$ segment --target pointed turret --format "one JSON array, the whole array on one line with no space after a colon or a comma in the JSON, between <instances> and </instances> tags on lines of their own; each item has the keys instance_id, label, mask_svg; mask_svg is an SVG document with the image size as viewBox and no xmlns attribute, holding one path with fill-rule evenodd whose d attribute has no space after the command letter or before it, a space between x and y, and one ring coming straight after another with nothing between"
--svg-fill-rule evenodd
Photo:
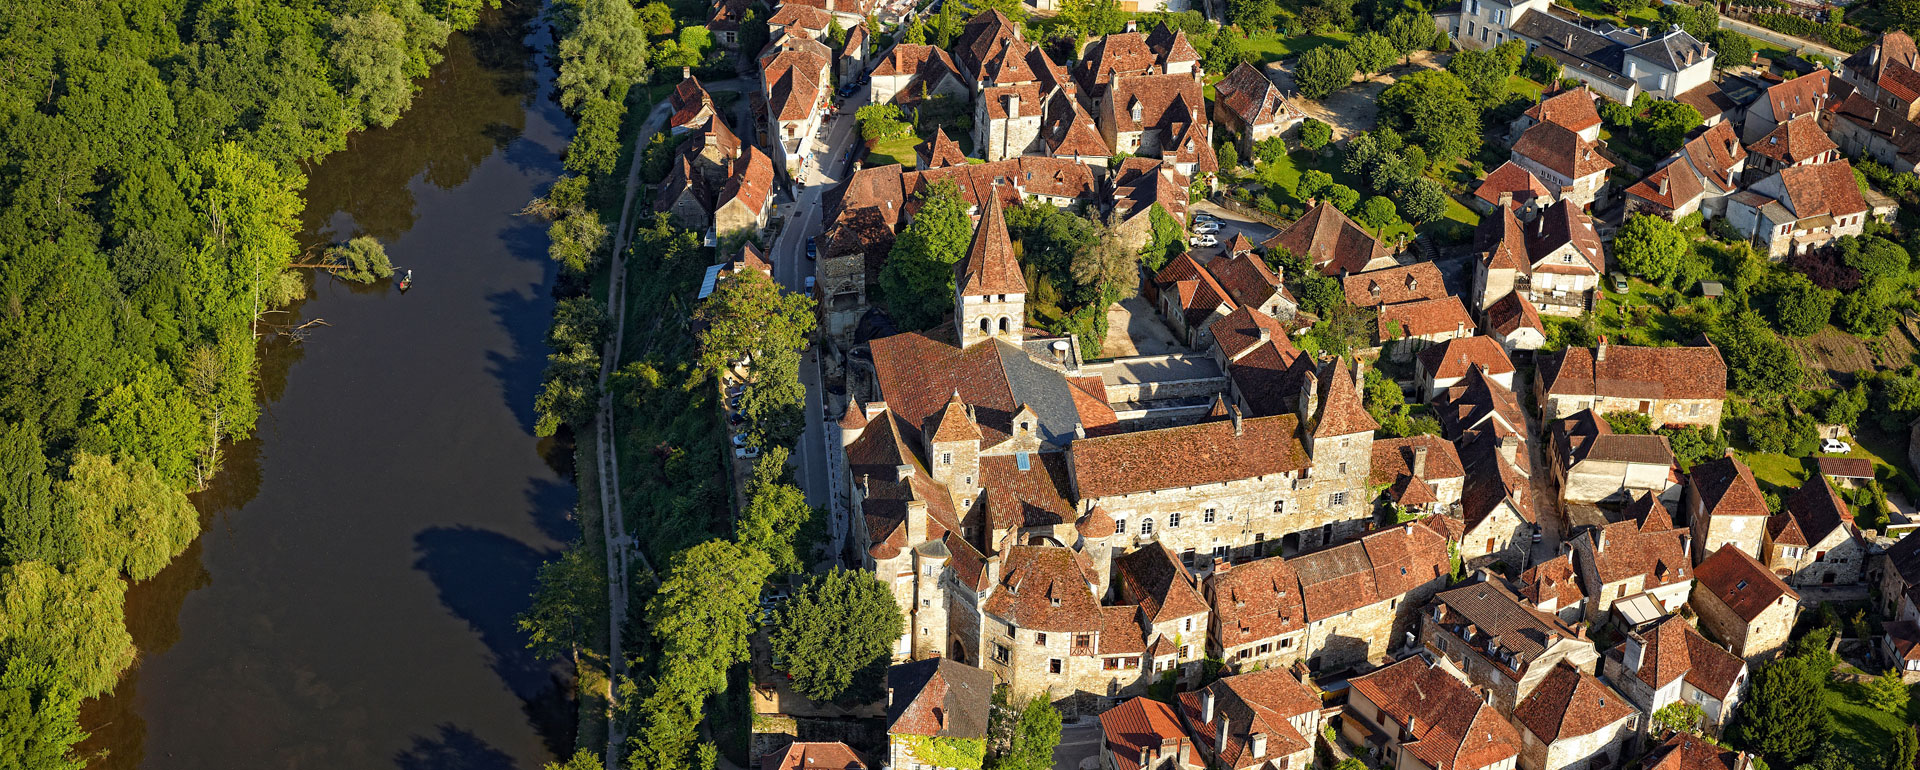
<instances>
[{"instance_id":1,"label":"pointed turret","mask_svg":"<svg viewBox=\"0 0 1920 770\"><path fill-rule=\"evenodd\" d=\"M982 213L967 254L957 267L955 319L962 348L993 337L1000 337L1016 344L1021 343L1024 326L1024 296L1026 287L1020 266L1014 255L998 187L994 185L986 191L981 202Z\"/></svg>"},{"instance_id":2,"label":"pointed turret","mask_svg":"<svg viewBox=\"0 0 1920 770\"><path fill-rule=\"evenodd\" d=\"M935 480L947 486L957 498L970 499L978 488L979 452L983 437L974 418L970 407L963 402L959 393L956 389L942 411L930 417L924 429L929 468Z\"/></svg>"}]
</instances>

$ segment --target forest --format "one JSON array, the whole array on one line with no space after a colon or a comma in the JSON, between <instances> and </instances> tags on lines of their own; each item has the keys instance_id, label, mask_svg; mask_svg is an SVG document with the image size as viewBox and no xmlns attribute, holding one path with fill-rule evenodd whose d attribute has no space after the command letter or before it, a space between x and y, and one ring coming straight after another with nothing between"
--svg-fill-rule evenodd
<instances>
[{"instance_id":1,"label":"forest","mask_svg":"<svg viewBox=\"0 0 1920 770\"><path fill-rule=\"evenodd\" d=\"M452 31L469 28L492 0L13 0L0 17L0 317L0 766L47 770L82 767L70 748L81 739L78 703L109 691L136 656L121 613L126 586L153 576L193 541L201 519L187 497L220 471L222 442L247 437L256 425L256 341L287 328L279 309L304 296L307 278L288 267L302 261L298 236L305 171L345 145L350 132L396 121Z\"/></svg>"}]
</instances>

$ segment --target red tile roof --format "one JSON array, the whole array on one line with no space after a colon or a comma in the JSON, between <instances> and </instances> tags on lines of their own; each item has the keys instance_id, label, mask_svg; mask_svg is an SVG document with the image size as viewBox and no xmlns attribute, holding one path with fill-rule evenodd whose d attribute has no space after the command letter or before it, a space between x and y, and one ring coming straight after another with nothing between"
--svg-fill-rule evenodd
<instances>
[{"instance_id":1,"label":"red tile roof","mask_svg":"<svg viewBox=\"0 0 1920 770\"><path fill-rule=\"evenodd\" d=\"M1638 711L1624 697L1590 673L1578 670L1563 661L1543 678L1528 697L1516 706L1513 718L1542 742L1550 744L1563 739L1570 740L1599 732L1634 716Z\"/></svg>"},{"instance_id":2,"label":"red tile roof","mask_svg":"<svg viewBox=\"0 0 1920 770\"><path fill-rule=\"evenodd\" d=\"M1261 416L1292 414L1298 410L1300 391L1307 379L1314 376L1312 358L1295 349L1283 333L1268 342L1256 342L1229 365L1228 374L1252 415ZM1216 332L1225 319L1214 324Z\"/></svg>"},{"instance_id":3,"label":"red tile roof","mask_svg":"<svg viewBox=\"0 0 1920 770\"><path fill-rule=\"evenodd\" d=\"M1207 123L1202 82L1190 75L1173 74L1169 75L1144 75L1123 78L1118 85L1109 87L1110 94L1100 103L1103 110L1102 126L1109 125L1120 133L1157 129L1169 130L1176 126L1199 126ZM1139 108L1139 119L1133 117L1136 104Z\"/></svg>"},{"instance_id":4,"label":"red tile roof","mask_svg":"<svg viewBox=\"0 0 1920 770\"><path fill-rule=\"evenodd\" d=\"M1797 489L1786 497L1784 504L1785 511L1794 521L1797 529L1807 541L1799 545L1811 545L1823 541L1837 529L1854 530L1854 515L1846 502L1842 500L1823 474L1816 474L1808 479Z\"/></svg>"},{"instance_id":5,"label":"red tile roof","mask_svg":"<svg viewBox=\"0 0 1920 770\"><path fill-rule=\"evenodd\" d=\"M783 50L763 62L762 77L767 89L766 97L770 112L780 121L801 121L807 118L819 100L822 86L819 76L828 68L827 60L810 51Z\"/></svg>"},{"instance_id":6,"label":"red tile roof","mask_svg":"<svg viewBox=\"0 0 1920 770\"><path fill-rule=\"evenodd\" d=\"M1310 423L1315 438L1349 435L1377 430L1379 425L1364 408L1360 383L1355 380L1361 375L1358 368L1350 368L1337 358L1322 364L1319 373L1319 390L1320 402Z\"/></svg>"},{"instance_id":7,"label":"red tile roof","mask_svg":"<svg viewBox=\"0 0 1920 770\"><path fill-rule=\"evenodd\" d=\"M1280 246L1308 260L1324 273L1334 276L1364 271L1372 261L1387 258L1387 249L1371 235L1328 202L1321 202L1306 212L1301 218L1274 237L1261 244L1268 251Z\"/></svg>"},{"instance_id":8,"label":"red tile roof","mask_svg":"<svg viewBox=\"0 0 1920 770\"><path fill-rule=\"evenodd\" d=\"M1468 313L1458 297L1449 295L1437 298L1380 307L1377 319L1377 338L1381 341L1450 333L1475 334L1478 325ZM1398 324L1399 333L1395 334L1392 324Z\"/></svg>"},{"instance_id":9,"label":"red tile roof","mask_svg":"<svg viewBox=\"0 0 1920 770\"><path fill-rule=\"evenodd\" d=\"M1064 90L1055 92L1047 101L1041 132L1041 136L1049 154L1056 157L1078 156L1093 157L1110 157L1112 153L1090 115L1079 105L1078 101Z\"/></svg>"},{"instance_id":10,"label":"red tile roof","mask_svg":"<svg viewBox=\"0 0 1920 770\"><path fill-rule=\"evenodd\" d=\"M1792 120L1781 123L1772 131L1747 147L1748 152L1768 157L1785 164L1793 164L1820 154L1838 149L1838 145L1831 140L1813 115L1803 115Z\"/></svg>"},{"instance_id":11,"label":"red tile roof","mask_svg":"<svg viewBox=\"0 0 1920 770\"><path fill-rule=\"evenodd\" d=\"M1781 82L1768 88L1762 99L1771 109L1771 116L1775 122L1783 122L1794 116L1813 113L1816 109L1831 108L1831 74L1823 69L1817 69L1810 74Z\"/></svg>"},{"instance_id":12,"label":"red tile roof","mask_svg":"<svg viewBox=\"0 0 1920 770\"><path fill-rule=\"evenodd\" d=\"M1187 723L1195 728L1195 737L1202 746L1213 752L1220 766L1234 769L1262 766L1277 759L1307 750L1313 744L1294 727L1293 720L1321 709L1320 699L1286 669L1271 669L1222 678L1210 684L1202 691L1182 693L1180 697L1181 712ZM1252 753L1252 739L1256 734L1266 736L1265 751L1260 757ZM1211 723L1205 720L1205 702L1209 693L1214 698L1215 718ZM1227 734L1224 741L1219 740L1218 729L1223 716L1227 724Z\"/></svg>"},{"instance_id":13,"label":"red tile roof","mask_svg":"<svg viewBox=\"0 0 1920 770\"><path fill-rule=\"evenodd\" d=\"M1123 596L1127 600L1138 604L1148 623L1154 624L1205 613L1209 607L1199 592L1198 582L1164 543L1155 542L1144 545L1114 560L1113 568Z\"/></svg>"},{"instance_id":14,"label":"red tile roof","mask_svg":"<svg viewBox=\"0 0 1920 770\"><path fill-rule=\"evenodd\" d=\"M1076 531L1084 537L1094 539L1109 537L1116 533L1116 523L1109 513L1103 508L1099 506L1094 506L1087 513L1082 515L1075 523Z\"/></svg>"},{"instance_id":15,"label":"red tile roof","mask_svg":"<svg viewBox=\"0 0 1920 770\"><path fill-rule=\"evenodd\" d=\"M1275 292L1283 292L1281 281L1265 264L1261 258L1248 251L1235 255L1217 257L1206 264L1205 269L1226 292L1236 305L1248 305L1260 308ZM1244 236L1234 236L1244 240Z\"/></svg>"},{"instance_id":16,"label":"red tile roof","mask_svg":"<svg viewBox=\"0 0 1920 770\"><path fill-rule=\"evenodd\" d=\"M1670 615L1655 622L1653 627L1639 634L1643 642L1642 662L1635 675L1656 690L1682 678L1696 688L1724 701L1744 673L1745 664L1740 658L1709 641L1678 615ZM1610 657L1623 658L1626 643L1607 652Z\"/></svg>"},{"instance_id":17,"label":"red tile roof","mask_svg":"<svg viewBox=\"0 0 1920 770\"><path fill-rule=\"evenodd\" d=\"M1489 418L1497 416L1511 429L1525 429L1526 421L1514 393L1476 368L1468 373L1462 381L1451 386L1434 401L1433 410L1448 435L1457 438L1461 433L1479 426Z\"/></svg>"},{"instance_id":18,"label":"red tile roof","mask_svg":"<svg viewBox=\"0 0 1920 770\"><path fill-rule=\"evenodd\" d=\"M734 202L757 214L765 212L771 196L774 179L774 170L772 160L756 147L748 146L735 165L731 174L717 199L721 207Z\"/></svg>"},{"instance_id":19,"label":"red tile roof","mask_svg":"<svg viewBox=\"0 0 1920 770\"><path fill-rule=\"evenodd\" d=\"M1099 87L1108 84L1116 72L1125 75L1144 75L1153 71L1159 59L1149 47L1144 34L1134 31L1106 35L1087 44L1079 75L1082 87L1093 93L1099 93Z\"/></svg>"},{"instance_id":20,"label":"red tile roof","mask_svg":"<svg viewBox=\"0 0 1920 770\"><path fill-rule=\"evenodd\" d=\"M1298 420L1293 414L1243 419L1238 434L1232 421L1214 422L1088 438L1073 442L1071 455L1080 499L1196 486L1304 470L1309 462L1297 433Z\"/></svg>"},{"instance_id":21,"label":"red tile roof","mask_svg":"<svg viewBox=\"0 0 1920 770\"><path fill-rule=\"evenodd\" d=\"M1376 486L1392 484L1397 478L1414 476L1413 469L1416 454L1419 448L1426 448L1423 473L1417 475L1424 480L1434 481L1464 477L1465 473L1461 460L1453 444L1437 436L1421 435L1401 438L1374 439L1372 446L1369 484Z\"/></svg>"},{"instance_id":22,"label":"red tile roof","mask_svg":"<svg viewBox=\"0 0 1920 770\"><path fill-rule=\"evenodd\" d=\"M1803 219L1824 215L1836 217L1867 212L1869 208L1860 192L1850 163L1844 159L1834 162L1785 168L1777 172L1786 191L1787 202L1795 216Z\"/></svg>"},{"instance_id":23,"label":"red tile roof","mask_svg":"<svg viewBox=\"0 0 1920 770\"><path fill-rule=\"evenodd\" d=\"M1348 681L1353 690L1378 707L1382 716L1396 724L1384 726L1391 730L1397 725L1412 734L1412 740L1401 744L1403 749L1437 770L1475 770L1518 755L1522 740L1512 727L1464 683L1440 667L1430 667L1422 657L1414 656Z\"/></svg>"},{"instance_id":24,"label":"red tile roof","mask_svg":"<svg viewBox=\"0 0 1920 770\"><path fill-rule=\"evenodd\" d=\"M1740 752L1722 748L1690 733L1682 732L1673 735L1653 751L1644 765L1645 770L1745 770L1747 764L1742 761Z\"/></svg>"},{"instance_id":25,"label":"red tile roof","mask_svg":"<svg viewBox=\"0 0 1920 770\"><path fill-rule=\"evenodd\" d=\"M1484 335L1452 339L1429 347L1418 354L1418 359L1428 376L1436 380L1444 379L1463 378L1473 366L1479 366L1488 374L1498 375L1514 372L1514 366L1503 348L1492 338Z\"/></svg>"},{"instance_id":26,"label":"red tile roof","mask_svg":"<svg viewBox=\"0 0 1920 770\"><path fill-rule=\"evenodd\" d=\"M1102 656L1119 655L1136 655L1146 652L1146 643L1139 620L1139 607L1135 605L1103 606L1099 608L1103 626L1098 641L1098 654Z\"/></svg>"},{"instance_id":27,"label":"red tile roof","mask_svg":"<svg viewBox=\"0 0 1920 770\"><path fill-rule=\"evenodd\" d=\"M983 739L987 733L993 684L993 676L984 670L945 658L933 658L891 666L886 674L890 697L888 705L888 733L972 739Z\"/></svg>"},{"instance_id":28,"label":"red tile roof","mask_svg":"<svg viewBox=\"0 0 1920 770\"><path fill-rule=\"evenodd\" d=\"M969 161L957 143L946 135L943 128L936 128L935 136L915 149L927 159L919 167L923 170L935 169L949 166L966 165Z\"/></svg>"},{"instance_id":29,"label":"red tile roof","mask_svg":"<svg viewBox=\"0 0 1920 770\"><path fill-rule=\"evenodd\" d=\"M1519 594L1538 606L1554 601L1558 609L1576 605L1584 598L1570 553L1563 553L1550 560L1537 563L1523 572L1519 582Z\"/></svg>"},{"instance_id":30,"label":"red tile roof","mask_svg":"<svg viewBox=\"0 0 1920 770\"><path fill-rule=\"evenodd\" d=\"M1614 166L1597 151L1597 144L1586 140L1573 131L1554 123L1537 123L1523 132L1512 148L1513 154L1527 158L1564 177L1575 180L1602 173Z\"/></svg>"},{"instance_id":31,"label":"red tile roof","mask_svg":"<svg viewBox=\"0 0 1920 770\"><path fill-rule=\"evenodd\" d=\"M980 457L981 499L985 504L988 518L995 532L1011 528L1050 527L1075 521L1074 509L1070 501L1071 485L1064 454L1056 452L1029 454L1028 470L1020 470L1016 456L1008 454Z\"/></svg>"},{"instance_id":32,"label":"red tile roof","mask_svg":"<svg viewBox=\"0 0 1920 770\"><path fill-rule=\"evenodd\" d=\"M1259 310L1243 305L1215 322L1211 328L1215 345L1227 361L1233 361L1255 346L1268 341L1275 341L1286 350L1293 350L1285 325L1273 317Z\"/></svg>"},{"instance_id":33,"label":"red tile roof","mask_svg":"<svg viewBox=\"0 0 1920 770\"><path fill-rule=\"evenodd\" d=\"M1620 345L1605 345L1604 360L1597 361L1596 348L1571 348L1542 357L1540 375L1550 396L1564 395L1651 399L1724 399L1726 392L1726 364L1715 347L1640 347Z\"/></svg>"},{"instance_id":34,"label":"red tile roof","mask_svg":"<svg viewBox=\"0 0 1920 770\"><path fill-rule=\"evenodd\" d=\"M767 755L760 763L760 770L864 770L867 766L846 744L838 742L795 742L788 745L781 753Z\"/></svg>"},{"instance_id":35,"label":"red tile roof","mask_svg":"<svg viewBox=\"0 0 1920 770\"><path fill-rule=\"evenodd\" d=\"M1582 564L1583 571L1590 571L1600 584L1611 584L1637 576L1644 576L1643 589L1650 589L1689 581L1693 576L1685 544L1689 536L1686 531L1674 527L1663 506L1649 493L1629 505L1629 514L1638 511L1644 515L1639 518L1614 522L1602 527L1590 536L1594 543L1591 558Z\"/></svg>"},{"instance_id":36,"label":"red tile roof","mask_svg":"<svg viewBox=\"0 0 1920 770\"><path fill-rule=\"evenodd\" d=\"M1704 516L1767 516L1771 513L1748 465L1729 455L1694 466L1688 475L1700 496Z\"/></svg>"},{"instance_id":37,"label":"red tile roof","mask_svg":"<svg viewBox=\"0 0 1920 770\"><path fill-rule=\"evenodd\" d=\"M1175 758L1183 747L1187 754L1187 767L1203 768L1206 764L1192 746L1192 741L1182 727L1172 705L1141 696L1130 699L1101 714L1099 718L1105 739L1105 749L1113 759L1115 770L1138 770L1143 751L1157 756L1171 744ZM1179 767L1177 759L1171 766Z\"/></svg>"},{"instance_id":38,"label":"red tile roof","mask_svg":"<svg viewBox=\"0 0 1920 770\"><path fill-rule=\"evenodd\" d=\"M957 288L961 296L966 297L1026 293L1026 284L1020 267L1014 256L1012 244L1007 230L1003 205L998 195L989 195L970 247L959 268Z\"/></svg>"},{"instance_id":39,"label":"red tile roof","mask_svg":"<svg viewBox=\"0 0 1920 770\"><path fill-rule=\"evenodd\" d=\"M1547 200L1552 195L1537 177L1511 160L1507 160L1488 175L1475 190L1474 195L1487 203L1498 205L1502 193L1510 193L1509 206L1517 207L1536 199Z\"/></svg>"},{"instance_id":40,"label":"red tile roof","mask_svg":"<svg viewBox=\"0 0 1920 770\"><path fill-rule=\"evenodd\" d=\"M1210 577L1209 593L1217 620L1218 642L1228 648L1301 631L1306 628L1306 617L1298 577L1290 563L1281 557L1269 557L1234 566L1229 570L1216 572Z\"/></svg>"},{"instance_id":41,"label":"red tile roof","mask_svg":"<svg viewBox=\"0 0 1920 770\"><path fill-rule=\"evenodd\" d=\"M767 25L776 27L795 26L805 30L823 32L832 25L832 16L825 10L795 3L779 3L767 21Z\"/></svg>"},{"instance_id":42,"label":"red tile roof","mask_svg":"<svg viewBox=\"0 0 1920 770\"><path fill-rule=\"evenodd\" d=\"M1520 292L1512 292L1496 301L1484 311L1489 331L1509 337L1522 328L1531 328L1544 334L1544 324L1537 310L1529 300Z\"/></svg>"},{"instance_id":43,"label":"red tile roof","mask_svg":"<svg viewBox=\"0 0 1920 770\"><path fill-rule=\"evenodd\" d=\"M1599 126L1602 121L1596 109L1594 95L1586 87L1561 92L1547 98L1526 110L1524 115L1539 122L1553 123L1575 132Z\"/></svg>"},{"instance_id":44,"label":"red tile roof","mask_svg":"<svg viewBox=\"0 0 1920 770\"><path fill-rule=\"evenodd\" d=\"M1443 277L1433 262L1419 262L1413 264L1347 275L1343 280L1343 287L1348 301L1355 306L1369 307L1445 297L1447 293Z\"/></svg>"},{"instance_id":45,"label":"red tile roof","mask_svg":"<svg viewBox=\"0 0 1920 770\"><path fill-rule=\"evenodd\" d=\"M1798 602L1800 596L1782 580L1736 545L1729 543L1704 560L1696 569L1697 591L1703 590L1715 596L1740 618L1751 624L1765 610L1785 602Z\"/></svg>"},{"instance_id":46,"label":"red tile roof","mask_svg":"<svg viewBox=\"0 0 1920 770\"><path fill-rule=\"evenodd\" d=\"M1013 546L1003 554L1003 573L983 604L984 611L1009 620L1019 628L1045 632L1098 632L1104 624L1099 607L1073 550L1055 546Z\"/></svg>"},{"instance_id":47,"label":"red tile roof","mask_svg":"<svg viewBox=\"0 0 1920 770\"><path fill-rule=\"evenodd\" d=\"M1272 125L1290 112L1282 91L1260 69L1242 60L1226 78L1215 84L1217 107L1229 111L1249 126Z\"/></svg>"}]
</instances>

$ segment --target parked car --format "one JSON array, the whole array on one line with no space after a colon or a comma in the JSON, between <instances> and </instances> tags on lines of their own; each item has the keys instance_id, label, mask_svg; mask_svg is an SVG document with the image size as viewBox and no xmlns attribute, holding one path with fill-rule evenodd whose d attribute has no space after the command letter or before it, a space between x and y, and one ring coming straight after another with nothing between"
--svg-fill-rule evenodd
<instances>
[{"instance_id":1,"label":"parked car","mask_svg":"<svg viewBox=\"0 0 1920 770\"><path fill-rule=\"evenodd\" d=\"M807 293L811 294L814 290L816 283L816 277L809 275L804 277L804 288Z\"/></svg>"},{"instance_id":2,"label":"parked car","mask_svg":"<svg viewBox=\"0 0 1920 770\"><path fill-rule=\"evenodd\" d=\"M737 459L750 460L758 458L760 454L759 447L748 446L735 449L734 454Z\"/></svg>"},{"instance_id":3,"label":"parked car","mask_svg":"<svg viewBox=\"0 0 1920 770\"><path fill-rule=\"evenodd\" d=\"M1190 245L1200 247L1210 247L1218 245L1218 240L1213 234L1203 234L1193 236L1190 240Z\"/></svg>"},{"instance_id":4,"label":"parked car","mask_svg":"<svg viewBox=\"0 0 1920 770\"><path fill-rule=\"evenodd\" d=\"M744 417L737 412L729 413L728 422L732 425L739 425L744 423Z\"/></svg>"},{"instance_id":5,"label":"parked car","mask_svg":"<svg viewBox=\"0 0 1920 770\"><path fill-rule=\"evenodd\" d=\"M1616 271L1609 274L1610 286L1613 292L1623 294L1629 291L1627 276L1620 272Z\"/></svg>"},{"instance_id":6,"label":"parked car","mask_svg":"<svg viewBox=\"0 0 1920 770\"><path fill-rule=\"evenodd\" d=\"M1192 228L1193 232L1203 234L1210 234L1218 232L1222 226L1217 222L1199 222Z\"/></svg>"},{"instance_id":7,"label":"parked car","mask_svg":"<svg viewBox=\"0 0 1920 770\"><path fill-rule=\"evenodd\" d=\"M1204 212L1196 212L1193 217L1194 221L1198 223L1220 223L1222 220L1215 216Z\"/></svg>"},{"instance_id":8,"label":"parked car","mask_svg":"<svg viewBox=\"0 0 1920 770\"><path fill-rule=\"evenodd\" d=\"M743 434L736 433L732 437L731 442L734 447L745 447L747 444L747 437Z\"/></svg>"},{"instance_id":9,"label":"parked car","mask_svg":"<svg viewBox=\"0 0 1920 770\"><path fill-rule=\"evenodd\" d=\"M1837 454L1842 454L1851 452L1851 446L1846 442L1833 438L1827 438L1822 441L1821 450L1824 453Z\"/></svg>"},{"instance_id":10,"label":"parked car","mask_svg":"<svg viewBox=\"0 0 1920 770\"><path fill-rule=\"evenodd\" d=\"M817 259L817 246L815 237L809 236L806 242L806 255L809 260L813 260Z\"/></svg>"}]
</instances>

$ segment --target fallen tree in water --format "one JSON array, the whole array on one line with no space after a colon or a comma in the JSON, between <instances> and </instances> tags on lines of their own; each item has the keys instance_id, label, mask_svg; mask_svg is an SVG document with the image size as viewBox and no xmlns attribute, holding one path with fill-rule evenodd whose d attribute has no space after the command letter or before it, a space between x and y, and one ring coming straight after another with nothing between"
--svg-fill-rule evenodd
<instances>
[{"instance_id":1,"label":"fallen tree in water","mask_svg":"<svg viewBox=\"0 0 1920 770\"><path fill-rule=\"evenodd\" d=\"M372 236L360 236L328 248L320 261L294 264L289 267L328 270L341 279L365 284L392 276L394 270L382 244Z\"/></svg>"}]
</instances>

